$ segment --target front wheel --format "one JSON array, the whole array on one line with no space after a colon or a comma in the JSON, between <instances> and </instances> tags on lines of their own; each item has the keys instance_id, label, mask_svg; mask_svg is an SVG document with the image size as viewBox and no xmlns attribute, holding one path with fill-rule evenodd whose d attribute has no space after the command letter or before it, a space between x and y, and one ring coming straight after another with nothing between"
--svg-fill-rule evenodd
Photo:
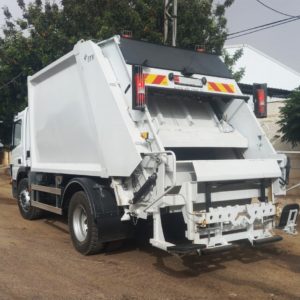
<instances>
[{"instance_id":1,"label":"front wheel","mask_svg":"<svg viewBox=\"0 0 300 300\"><path fill-rule=\"evenodd\" d=\"M26 178L22 178L18 185L18 204L19 210L23 218L28 220L32 220L40 218L42 215L43 211L38 208L31 206L30 198L30 194L28 186L28 179Z\"/></svg>"},{"instance_id":2,"label":"front wheel","mask_svg":"<svg viewBox=\"0 0 300 300\"><path fill-rule=\"evenodd\" d=\"M99 239L99 234L97 224L96 224L92 214L92 209L90 205L89 201L86 195L83 191L79 191L74 194L71 199L68 212L68 218L69 228L71 236L72 242L77 251L85 255L89 255L94 254L100 252L103 248L103 243Z\"/></svg>"}]
</instances>

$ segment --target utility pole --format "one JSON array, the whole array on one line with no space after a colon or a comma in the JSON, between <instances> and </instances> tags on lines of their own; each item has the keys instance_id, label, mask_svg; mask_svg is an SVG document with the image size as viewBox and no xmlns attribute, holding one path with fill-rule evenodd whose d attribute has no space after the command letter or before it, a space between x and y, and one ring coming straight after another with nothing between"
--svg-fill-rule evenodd
<instances>
[{"instance_id":1,"label":"utility pole","mask_svg":"<svg viewBox=\"0 0 300 300\"><path fill-rule=\"evenodd\" d=\"M176 46L177 30L177 9L178 5L177 4L177 0L164 0L164 44L166 44L168 39L169 23L170 22L171 23L172 31L172 46ZM169 11L173 10L172 11L172 12Z\"/></svg>"}]
</instances>

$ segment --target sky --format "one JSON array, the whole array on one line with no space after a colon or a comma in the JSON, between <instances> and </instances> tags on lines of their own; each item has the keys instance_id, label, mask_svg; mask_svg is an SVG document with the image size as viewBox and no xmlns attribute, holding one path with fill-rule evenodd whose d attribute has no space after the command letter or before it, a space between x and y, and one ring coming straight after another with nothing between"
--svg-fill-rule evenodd
<instances>
[{"instance_id":1,"label":"sky","mask_svg":"<svg viewBox=\"0 0 300 300\"><path fill-rule=\"evenodd\" d=\"M299 20L249 35L233 39L227 41L226 44L230 45L243 44L248 44L252 46L292 68L300 73L300 40L299 36L300 26L300 18ZM261 5L255 0L235 0L234 4L228 9L226 15L228 23L228 32L230 33L267 23L283 19L288 17L279 14ZM281 12L292 15L300 15L300 0L260 0L264 3ZM18 8L16 0L0 0L0 7L8 6L14 17L20 16L20 11ZM0 24L2 25L4 21L3 14L0 13ZM215 0L215 2L223 2L223 0ZM25 2L31 2L28 0Z\"/></svg>"},{"instance_id":2,"label":"sky","mask_svg":"<svg viewBox=\"0 0 300 300\"><path fill-rule=\"evenodd\" d=\"M225 43L229 45L242 44L248 44L254 47L299 72L300 72L300 40L299 36L300 26L300 20L275 27L249 35L234 39L229 40ZM228 25L228 32L230 33L267 23L283 19L288 17L279 14L268 9L260 4L255 0L235 0L234 4L228 10L226 14ZM300 15L300 0L262 0L262 2L275 9L290 15Z\"/></svg>"}]
</instances>

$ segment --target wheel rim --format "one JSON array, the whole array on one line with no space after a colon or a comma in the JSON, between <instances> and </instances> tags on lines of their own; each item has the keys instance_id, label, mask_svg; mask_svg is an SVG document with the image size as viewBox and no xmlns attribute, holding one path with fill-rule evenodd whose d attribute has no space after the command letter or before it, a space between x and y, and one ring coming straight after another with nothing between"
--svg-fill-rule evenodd
<instances>
[{"instance_id":1,"label":"wheel rim","mask_svg":"<svg viewBox=\"0 0 300 300\"><path fill-rule=\"evenodd\" d=\"M21 206L23 210L27 212L30 208L30 195L28 190L26 189L27 190L22 190L19 195L19 201Z\"/></svg>"},{"instance_id":2,"label":"wheel rim","mask_svg":"<svg viewBox=\"0 0 300 300\"><path fill-rule=\"evenodd\" d=\"M73 216L73 227L74 233L76 237L79 242L83 242L86 238L88 233L88 229L87 216L86 212L83 206L82 205L78 205L74 211Z\"/></svg>"}]
</instances>

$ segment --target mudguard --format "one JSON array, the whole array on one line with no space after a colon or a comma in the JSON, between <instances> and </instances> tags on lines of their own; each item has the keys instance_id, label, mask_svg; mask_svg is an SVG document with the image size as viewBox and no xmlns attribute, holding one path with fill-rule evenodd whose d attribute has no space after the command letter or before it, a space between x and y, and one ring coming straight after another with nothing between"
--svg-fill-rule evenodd
<instances>
[{"instance_id":1,"label":"mudguard","mask_svg":"<svg viewBox=\"0 0 300 300\"><path fill-rule=\"evenodd\" d=\"M86 194L91 207L95 223L98 225L99 237L102 242L107 242L117 240L125 239L131 237L133 234L133 227L130 222L121 222L121 214L112 191L107 187L100 184L96 179L90 178L75 178L70 181L64 190L63 197L63 201L65 200L65 196L72 187L74 185L80 185L82 189Z\"/></svg>"},{"instance_id":2,"label":"mudguard","mask_svg":"<svg viewBox=\"0 0 300 300\"><path fill-rule=\"evenodd\" d=\"M30 172L30 167L24 166L20 166L18 170L17 176L15 181L14 179L12 182L12 194L15 199L19 198L18 197L18 185L21 179L27 177L28 177L28 173ZM12 165L10 165L10 173L12 177Z\"/></svg>"}]
</instances>

